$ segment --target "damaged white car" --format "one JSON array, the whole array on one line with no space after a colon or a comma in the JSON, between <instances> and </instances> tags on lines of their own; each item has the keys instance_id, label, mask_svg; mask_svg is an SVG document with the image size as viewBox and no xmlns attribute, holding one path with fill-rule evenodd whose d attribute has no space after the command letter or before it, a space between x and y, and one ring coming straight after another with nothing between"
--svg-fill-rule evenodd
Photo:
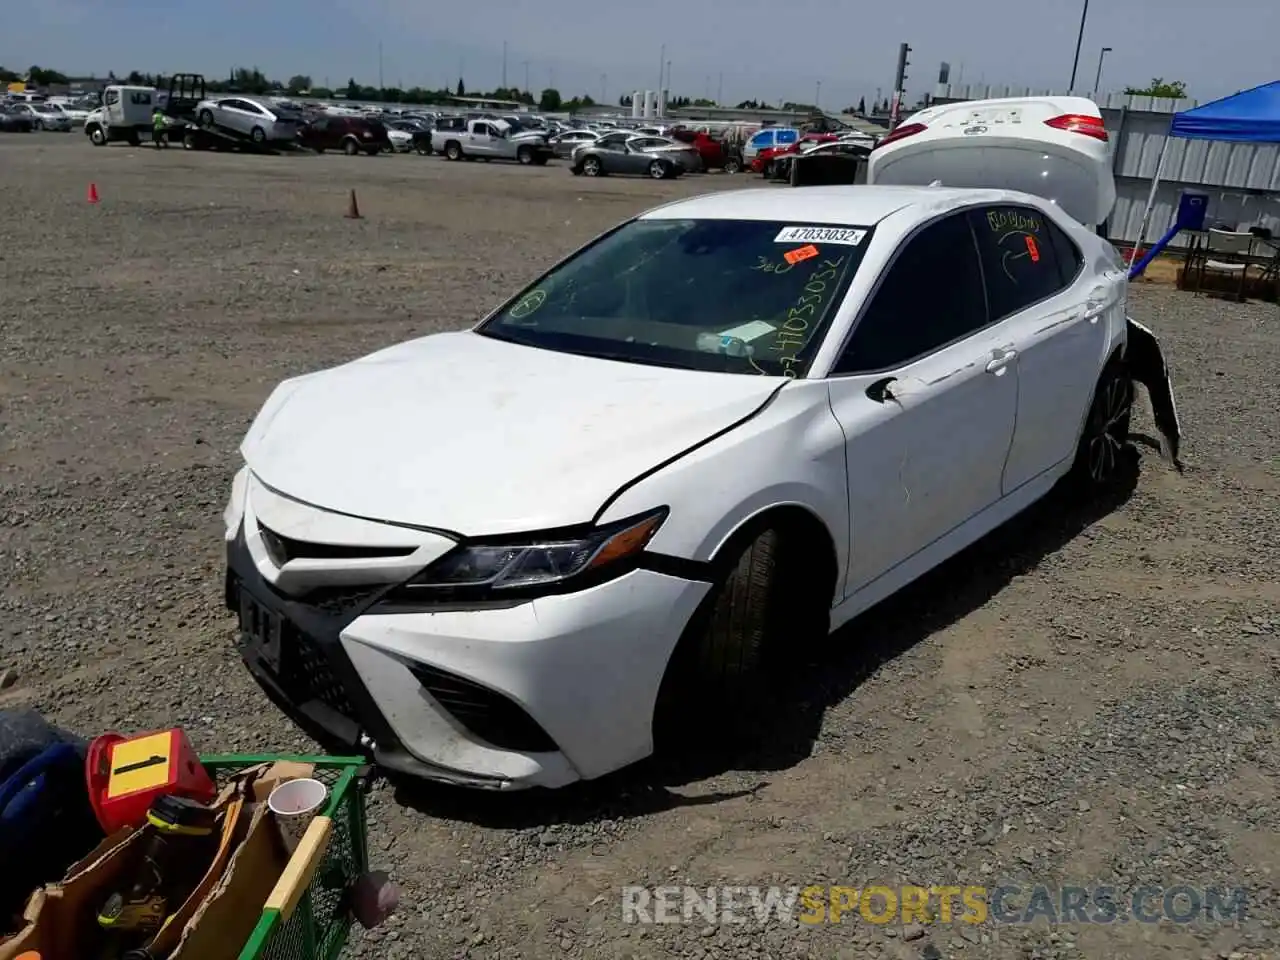
<instances>
[{"instance_id":1,"label":"damaged white car","mask_svg":"<svg viewBox=\"0 0 1280 960\"><path fill-rule=\"evenodd\" d=\"M940 106L911 118L871 154L869 186L729 191L678 201L630 220L573 253L469 331L432 335L279 385L250 428L226 513L227 603L239 615L244 661L274 701L320 738L367 751L389 770L490 789L561 785L606 774L651 754L659 733L753 682L771 651L844 624L1069 480L1088 496L1114 483L1128 435L1134 381L1147 385L1168 456L1175 460L1180 431L1161 351L1150 332L1126 319L1126 267L1096 230L1116 198L1101 119L1092 102L1066 97Z\"/></svg>"}]
</instances>

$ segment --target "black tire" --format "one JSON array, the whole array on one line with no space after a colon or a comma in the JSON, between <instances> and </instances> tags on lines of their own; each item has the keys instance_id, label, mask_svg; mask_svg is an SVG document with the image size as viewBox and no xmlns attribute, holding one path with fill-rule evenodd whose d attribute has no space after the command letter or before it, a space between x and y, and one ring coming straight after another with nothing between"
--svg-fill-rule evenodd
<instances>
[{"instance_id":1,"label":"black tire","mask_svg":"<svg viewBox=\"0 0 1280 960\"><path fill-rule=\"evenodd\" d=\"M322 146L318 146L314 148L314 152L318 155L321 155L325 153L326 148Z\"/></svg>"},{"instance_id":2,"label":"black tire","mask_svg":"<svg viewBox=\"0 0 1280 960\"><path fill-rule=\"evenodd\" d=\"M253 143L257 145L261 145L265 143L266 139L266 134L263 128L256 126L251 129L250 138Z\"/></svg>"},{"instance_id":3,"label":"black tire","mask_svg":"<svg viewBox=\"0 0 1280 960\"><path fill-rule=\"evenodd\" d=\"M461 145L456 141L449 141L445 146L445 154L446 158L452 161L459 161L463 156Z\"/></svg>"},{"instance_id":4,"label":"black tire","mask_svg":"<svg viewBox=\"0 0 1280 960\"><path fill-rule=\"evenodd\" d=\"M603 168L599 159L595 157L588 157L583 160L581 167L582 174L589 177L597 177L603 175Z\"/></svg>"},{"instance_id":5,"label":"black tire","mask_svg":"<svg viewBox=\"0 0 1280 960\"><path fill-rule=\"evenodd\" d=\"M184 135L182 141L182 145L185 150L195 150L197 147L194 135L190 133Z\"/></svg>"},{"instance_id":6,"label":"black tire","mask_svg":"<svg viewBox=\"0 0 1280 960\"><path fill-rule=\"evenodd\" d=\"M1120 359L1113 359L1105 367L1096 386L1080 437L1074 461L1068 476L1069 484L1077 494L1091 498L1110 491L1126 476L1132 453L1129 438L1134 392L1132 380Z\"/></svg>"},{"instance_id":7,"label":"black tire","mask_svg":"<svg viewBox=\"0 0 1280 960\"><path fill-rule=\"evenodd\" d=\"M43 121L37 118L32 121L32 132L40 132L44 129L43 125Z\"/></svg>"},{"instance_id":8,"label":"black tire","mask_svg":"<svg viewBox=\"0 0 1280 960\"><path fill-rule=\"evenodd\" d=\"M430 156L432 153L431 145L427 144L419 144L415 149L420 156Z\"/></svg>"},{"instance_id":9,"label":"black tire","mask_svg":"<svg viewBox=\"0 0 1280 960\"><path fill-rule=\"evenodd\" d=\"M741 170L741 162L735 157L729 157L724 164L724 172L728 174L738 174Z\"/></svg>"},{"instance_id":10,"label":"black tire","mask_svg":"<svg viewBox=\"0 0 1280 960\"><path fill-rule=\"evenodd\" d=\"M94 126L89 132L89 138L92 145L100 147L107 145L108 141L106 132L101 126Z\"/></svg>"},{"instance_id":11,"label":"black tire","mask_svg":"<svg viewBox=\"0 0 1280 960\"><path fill-rule=\"evenodd\" d=\"M212 129L214 125L214 120L212 112L207 109L200 111L199 118L200 127L201 126L206 129Z\"/></svg>"},{"instance_id":12,"label":"black tire","mask_svg":"<svg viewBox=\"0 0 1280 960\"><path fill-rule=\"evenodd\" d=\"M518 149L516 159L522 165L531 165L534 161L534 155L532 149L527 146L522 146Z\"/></svg>"},{"instance_id":13,"label":"black tire","mask_svg":"<svg viewBox=\"0 0 1280 960\"><path fill-rule=\"evenodd\" d=\"M655 746L659 752L679 751L688 744L690 729L747 705L763 692L770 641L780 613L779 532L771 528L749 534L739 546L730 549L713 587L691 619L672 656L659 690L654 719Z\"/></svg>"},{"instance_id":14,"label":"black tire","mask_svg":"<svg viewBox=\"0 0 1280 960\"><path fill-rule=\"evenodd\" d=\"M538 166L544 166L548 164L549 157L545 155L537 155L534 160L534 164Z\"/></svg>"},{"instance_id":15,"label":"black tire","mask_svg":"<svg viewBox=\"0 0 1280 960\"><path fill-rule=\"evenodd\" d=\"M648 173L652 179L667 179L671 174L669 168L659 160L653 160L648 168Z\"/></svg>"},{"instance_id":16,"label":"black tire","mask_svg":"<svg viewBox=\"0 0 1280 960\"><path fill-rule=\"evenodd\" d=\"M348 156L354 156L360 152L360 144L353 138L350 137L344 140L343 147L344 153Z\"/></svg>"}]
</instances>

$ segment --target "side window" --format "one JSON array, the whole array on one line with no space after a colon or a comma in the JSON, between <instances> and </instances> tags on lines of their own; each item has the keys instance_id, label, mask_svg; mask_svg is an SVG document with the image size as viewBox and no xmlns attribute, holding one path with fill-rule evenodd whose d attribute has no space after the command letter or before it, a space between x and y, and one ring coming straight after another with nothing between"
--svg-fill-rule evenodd
<instances>
[{"instance_id":1,"label":"side window","mask_svg":"<svg viewBox=\"0 0 1280 960\"><path fill-rule=\"evenodd\" d=\"M1076 245L1063 230L1051 221L1046 220L1046 224L1058 262L1061 276L1064 285L1070 285L1079 273L1083 264L1083 257Z\"/></svg>"},{"instance_id":2,"label":"side window","mask_svg":"<svg viewBox=\"0 0 1280 960\"><path fill-rule=\"evenodd\" d=\"M981 207L968 212L980 253L992 320L999 321L1057 293L1065 287L1047 219L1035 209L1019 206Z\"/></svg>"},{"instance_id":3,"label":"side window","mask_svg":"<svg viewBox=\"0 0 1280 960\"><path fill-rule=\"evenodd\" d=\"M110 106L118 103L120 98L120 91L112 89L114 90L108 90L104 98L106 105Z\"/></svg>"},{"instance_id":4,"label":"side window","mask_svg":"<svg viewBox=\"0 0 1280 960\"><path fill-rule=\"evenodd\" d=\"M752 137L750 143L753 148L760 149L764 149L772 146L773 140L773 132L769 131L759 133Z\"/></svg>"},{"instance_id":5,"label":"side window","mask_svg":"<svg viewBox=\"0 0 1280 960\"><path fill-rule=\"evenodd\" d=\"M987 326L988 319L974 237L964 214L955 214L927 226L908 240L888 269L866 310L858 321L850 341L834 369L834 373L861 373L895 368Z\"/></svg>"},{"instance_id":6,"label":"side window","mask_svg":"<svg viewBox=\"0 0 1280 960\"><path fill-rule=\"evenodd\" d=\"M783 130L777 132L777 143L780 145L789 145L798 142L799 136L797 132L793 130Z\"/></svg>"}]
</instances>

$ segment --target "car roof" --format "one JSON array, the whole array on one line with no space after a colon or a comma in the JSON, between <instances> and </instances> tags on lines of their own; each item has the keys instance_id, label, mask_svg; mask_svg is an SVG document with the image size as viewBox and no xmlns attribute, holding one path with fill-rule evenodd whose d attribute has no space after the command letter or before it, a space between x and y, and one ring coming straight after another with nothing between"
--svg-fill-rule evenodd
<instances>
[{"instance_id":1,"label":"car roof","mask_svg":"<svg viewBox=\"0 0 1280 960\"><path fill-rule=\"evenodd\" d=\"M808 187L789 190L741 189L703 195L673 202L642 214L642 219L738 219L870 226L905 208L919 206L922 214L942 206L1005 199L1011 196L1007 191L920 186L857 186Z\"/></svg>"}]
</instances>

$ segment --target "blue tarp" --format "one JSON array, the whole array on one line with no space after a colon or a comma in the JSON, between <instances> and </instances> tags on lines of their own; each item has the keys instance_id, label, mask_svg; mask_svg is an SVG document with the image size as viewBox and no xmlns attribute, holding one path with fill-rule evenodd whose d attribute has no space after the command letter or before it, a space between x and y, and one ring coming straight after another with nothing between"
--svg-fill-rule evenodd
<instances>
[{"instance_id":1,"label":"blue tarp","mask_svg":"<svg viewBox=\"0 0 1280 960\"><path fill-rule=\"evenodd\" d=\"M1169 135L1180 138L1259 143L1280 143L1280 79L1197 107L1174 115Z\"/></svg>"}]
</instances>

